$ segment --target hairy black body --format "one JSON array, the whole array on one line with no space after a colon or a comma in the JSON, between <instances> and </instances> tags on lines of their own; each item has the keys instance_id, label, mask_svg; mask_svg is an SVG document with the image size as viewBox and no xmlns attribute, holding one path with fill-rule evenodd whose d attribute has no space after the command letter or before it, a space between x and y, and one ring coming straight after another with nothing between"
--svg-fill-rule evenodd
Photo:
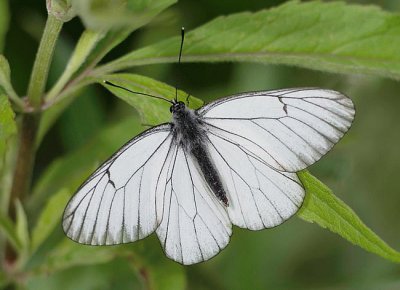
<instances>
[{"instance_id":1,"label":"hairy black body","mask_svg":"<svg viewBox=\"0 0 400 290\"><path fill-rule=\"evenodd\" d=\"M228 199L219 174L211 160L206 144L207 141L205 132L202 125L202 121L197 116L193 110L187 108L183 102L177 102L172 105L170 110L173 114L173 123L174 125L173 130L174 138L178 143L187 153L192 155L196 161L207 183L218 199L222 201L228 207Z\"/></svg>"}]
</instances>

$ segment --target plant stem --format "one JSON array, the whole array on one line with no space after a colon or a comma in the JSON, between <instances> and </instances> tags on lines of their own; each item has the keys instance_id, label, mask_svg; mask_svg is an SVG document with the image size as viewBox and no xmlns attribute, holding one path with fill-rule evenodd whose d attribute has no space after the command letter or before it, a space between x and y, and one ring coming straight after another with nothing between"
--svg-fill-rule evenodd
<instances>
[{"instance_id":1,"label":"plant stem","mask_svg":"<svg viewBox=\"0 0 400 290\"><path fill-rule=\"evenodd\" d=\"M35 141L39 123L40 116L36 114L27 114L23 116L21 128L21 133L19 143L18 154L13 178L8 209L8 214L14 222L16 218L15 207L15 201L18 199L22 200L27 194L30 187L32 171L35 157ZM8 265L13 265L17 257L13 249L10 245L6 245L6 249L5 258Z\"/></svg>"},{"instance_id":2,"label":"plant stem","mask_svg":"<svg viewBox=\"0 0 400 290\"><path fill-rule=\"evenodd\" d=\"M57 39L63 24L63 22L59 20L50 14L49 14L38 50L32 72L29 85L27 94L29 103L32 107L36 109L41 106L42 101L49 70L55 46Z\"/></svg>"},{"instance_id":3,"label":"plant stem","mask_svg":"<svg viewBox=\"0 0 400 290\"><path fill-rule=\"evenodd\" d=\"M34 162L35 152L35 141L40 118L40 113L35 114L27 114L23 115L21 129L19 146L14 176L12 185L9 212L12 219L14 219L14 204L16 199L21 199L26 195L29 190L32 171ZM33 67L27 94L30 105L37 109L41 105L47 80L49 70L56 42L63 23L49 14L45 27Z\"/></svg>"},{"instance_id":4,"label":"plant stem","mask_svg":"<svg viewBox=\"0 0 400 290\"><path fill-rule=\"evenodd\" d=\"M8 209L10 218L15 222L15 203L17 199L22 200L29 192L36 151L35 145L36 137L38 130L40 118L40 113L24 114L22 117L18 152L12 184ZM49 14L45 27L33 67L27 94L29 105L35 110L40 108L44 96L44 92L50 66L56 42L63 23ZM10 245L7 245L5 258L8 265L13 266L17 258L16 254Z\"/></svg>"},{"instance_id":5,"label":"plant stem","mask_svg":"<svg viewBox=\"0 0 400 290\"><path fill-rule=\"evenodd\" d=\"M19 143L18 153L14 175L12 184L10 200L9 205L9 215L13 221L15 218L15 211L14 204L17 199L23 199L29 191L31 176L34 162L35 150L35 143L36 135L39 123L39 115L33 114L28 114L23 116L21 128L21 133Z\"/></svg>"}]
</instances>

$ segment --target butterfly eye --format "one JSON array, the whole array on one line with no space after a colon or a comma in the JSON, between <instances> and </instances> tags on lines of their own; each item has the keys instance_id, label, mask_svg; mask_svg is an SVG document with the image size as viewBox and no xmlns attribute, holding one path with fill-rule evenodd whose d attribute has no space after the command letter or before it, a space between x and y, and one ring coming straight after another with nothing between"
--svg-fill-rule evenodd
<instances>
[{"instance_id":1,"label":"butterfly eye","mask_svg":"<svg viewBox=\"0 0 400 290\"><path fill-rule=\"evenodd\" d=\"M170 106L170 111L172 114L173 110L173 106Z\"/></svg>"}]
</instances>

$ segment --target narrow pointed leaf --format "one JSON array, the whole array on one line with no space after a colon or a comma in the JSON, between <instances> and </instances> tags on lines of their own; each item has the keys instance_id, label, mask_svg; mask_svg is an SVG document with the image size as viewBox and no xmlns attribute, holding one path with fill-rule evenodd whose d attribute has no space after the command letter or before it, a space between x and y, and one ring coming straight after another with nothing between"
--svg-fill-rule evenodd
<instances>
[{"instance_id":1,"label":"narrow pointed leaf","mask_svg":"<svg viewBox=\"0 0 400 290\"><path fill-rule=\"evenodd\" d=\"M31 248L32 252L36 251L39 247L60 223L60 213L62 213L67 202L71 195L69 190L63 188L55 194L51 196L45 207L42 211L36 224L32 232L32 244Z\"/></svg>"},{"instance_id":2,"label":"narrow pointed leaf","mask_svg":"<svg viewBox=\"0 0 400 290\"><path fill-rule=\"evenodd\" d=\"M108 262L118 256L118 248L111 249L108 247L93 247L81 245L66 238L61 242L59 243L57 247L50 251L43 262L35 269L35 273L38 274L44 273L48 274L67 269L72 267L86 265L94 265Z\"/></svg>"},{"instance_id":3,"label":"narrow pointed leaf","mask_svg":"<svg viewBox=\"0 0 400 290\"><path fill-rule=\"evenodd\" d=\"M30 241L27 217L24 209L20 201L16 200L15 206L16 210L16 233L18 237L21 242L22 250L25 253L27 253L29 249Z\"/></svg>"},{"instance_id":4,"label":"narrow pointed leaf","mask_svg":"<svg viewBox=\"0 0 400 290\"><path fill-rule=\"evenodd\" d=\"M5 215L1 212L0 213L0 233L5 236L15 250L18 252L21 250L22 245L17 233L16 228L12 221Z\"/></svg>"},{"instance_id":5,"label":"narrow pointed leaf","mask_svg":"<svg viewBox=\"0 0 400 290\"><path fill-rule=\"evenodd\" d=\"M17 130L16 125L14 118L15 118L15 114L12 109L8 99L5 95L0 94L0 169L2 168L3 158L6 149L6 145L7 141L12 135L16 133Z\"/></svg>"},{"instance_id":6,"label":"narrow pointed leaf","mask_svg":"<svg viewBox=\"0 0 400 290\"><path fill-rule=\"evenodd\" d=\"M6 58L2 55L0 55L0 92L3 91L7 94L9 98L13 100L15 103L21 107L23 106L23 102L22 101L17 95L12 86L10 76L10 69L9 64Z\"/></svg>"},{"instance_id":7,"label":"narrow pointed leaf","mask_svg":"<svg viewBox=\"0 0 400 290\"><path fill-rule=\"evenodd\" d=\"M306 171L297 173L306 189L306 199L301 209L298 213L298 216L308 222L315 223L324 228L326 228L333 232L338 234L350 242L370 252L397 263L400 263L400 253L393 249L388 245L363 223L353 210L337 197L333 194L331 190L316 178Z\"/></svg>"},{"instance_id":8,"label":"narrow pointed leaf","mask_svg":"<svg viewBox=\"0 0 400 290\"><path fill-rule=\"evenodd\" d=\"M68 63L62 75L59 79L55 85L50 91L46 99L49 100L53 99L60 92L70 79L73 74L77 71L86 60L89 55L93 50L96 46L99 41L105 36L105 32L97 31L85 30L82 34Z\"/></svg>"}]
</instances>

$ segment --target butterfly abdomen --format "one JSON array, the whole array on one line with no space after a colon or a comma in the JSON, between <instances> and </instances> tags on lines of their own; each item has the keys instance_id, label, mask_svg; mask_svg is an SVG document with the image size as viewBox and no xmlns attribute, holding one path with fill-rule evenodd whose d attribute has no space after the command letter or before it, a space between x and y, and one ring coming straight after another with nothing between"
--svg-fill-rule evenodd
<instances>
[{"instance_id":1,"label":"butterfly abdomen","mask_svg":"<svg viewBox=\"0 0 400 290\"><path fill-rule=\"evenodd\" d=\"M207 141L206 132L200 119L193 111L181 105L178 105L172 109L173 114L174 136L177 143L189 154L196 160L200 170L204 177L208 185L219 200L223 202L225 206L228 206L228 202L227 195L221 181L220 175L214 165L207 150L206 143Z\"/></svg>"},{"instance_id":2,"label":"butterfly abdomen","mask_svg":"<svg viewBox=\"0 0 400 290\"><path fill-rule=\"evenodd\" d=\"M214 165L211 160L207 151L203 143L202 145L193 147L191 153L195 158L204 177L207 183L210 187L218 199L222 201L226 207L229 205L226 193L222 184L220 176Z\"/></svg>"}]
</instances>

